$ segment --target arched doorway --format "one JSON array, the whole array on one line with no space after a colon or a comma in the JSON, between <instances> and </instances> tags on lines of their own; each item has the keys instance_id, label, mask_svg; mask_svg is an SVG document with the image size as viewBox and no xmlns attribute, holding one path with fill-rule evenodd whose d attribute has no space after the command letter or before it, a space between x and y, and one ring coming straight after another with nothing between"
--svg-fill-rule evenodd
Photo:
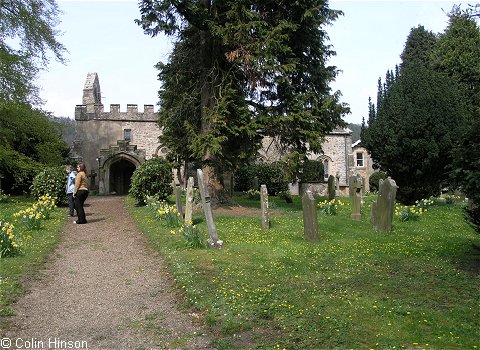
<instances>
[{"instance_id":1,"label":"arched doorway","mask_svg":"<svg viewBox=\"0 0 480 350\"><path fill-rule=\"evenodd\" d=\"M133 163L128 160L124 158L121 158L111 164L109 171L109 193L114 193L120 195L127 195L130 187L131 178L136 167Z\"/></svg>"}]
</instances>

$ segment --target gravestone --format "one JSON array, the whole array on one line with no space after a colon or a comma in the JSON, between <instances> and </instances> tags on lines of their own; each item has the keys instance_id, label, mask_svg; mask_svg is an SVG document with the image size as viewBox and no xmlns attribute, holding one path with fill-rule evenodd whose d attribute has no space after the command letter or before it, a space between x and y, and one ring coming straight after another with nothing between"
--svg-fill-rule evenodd
<instances>
[{"instance_id":1,"label":"gravestone","mask_svg":"<svg viewBox=\"0 0 480 350\"><path fill-rule=\"evenodd\" d=\"M319 239L318 231L317 212L316 203L312 193L310 190L307 190L302 197L303 216L304 230L304 236L306 240L313 242L317 242Z\"/></svg>"},{"instance_id":2,"label":"gravestone","mask_svg":"<svg viewBox=\"0 0 480 350\"><path fill-rule=\"evenodd\" d=\"M372 223L375 230L382 232L390 232L392 229L394 211L397 186L394 180L389 177L384 180L381 179L379 183L379 193L376 202L372 203Z\"/></svg>"},{"instance_id":3,"label":"gravestone","mask_svg":"<svg viewBox=\"0 0 480 350\"><path fill-rule=\"evenodd\" d=\"M329 200L335 199L335 177L332 175L331 174L328 178L328 194Z\"/></svg>"},{"instance_id":4,"label":"gravestone","mask_svg":"<svg viewBox=\"0 0 480 350\"><path fill-rule=\"evenodd\" d=\"M187 183L186 197L185 216L185 222L188 226L192 223L193 209L193 193L194 179L193 177L189 177Z\"/></svg>"},{"instance_id":5,"label":"gravestone","mask_svg":"<svg viewBox=\"0 0 480 350\"><path fill-rule=\"evenodd\" d=\"M176 169L174 172L174 182L175 188L174 186L174 191L176 202L176 207L179 214L183 217L184 213L183 212L183 208L181 198L181 190L180 183L178 179Z\"/></svg>"},{"instance_id":6,"label":"gravestone","mask_svg":"<svg viewBox=\"0 0 480 350\"><path fill-rule=\"evenodd\" d=\"M269 208L268 193L266 185L261 185L260 195L261 201L262 222L262 225L263 229L268 229L270 228L269 219Z\"/></svg>"},{"instance_id":7,"label":"gravestone","mask_svg":"<svg viewBox=\"0 0 480 350\"><path fill-rule=\"evenodd\" d=\"M362 177L358 176L351 176L349 179L349 191L351 192L352 204L352 211L351 218L355 221L361 221L362 192L363 182Z\"/></svg>"},{"instance_id":8,"label":"gravestone","mask_svg":"<svg viewBox=\"0 0 480 350\"><path fill-rule=\"evenodd\" d=\"M204 179L204 175L202 169L197 169L198 184L201 196L202 204L209 233L209 237L208 243L210 247L214 247L219 248L223 246L223 241L219 240L218 237L211 207L211 199L209 195L207 186Z\"/></svg>"}]
</instances>

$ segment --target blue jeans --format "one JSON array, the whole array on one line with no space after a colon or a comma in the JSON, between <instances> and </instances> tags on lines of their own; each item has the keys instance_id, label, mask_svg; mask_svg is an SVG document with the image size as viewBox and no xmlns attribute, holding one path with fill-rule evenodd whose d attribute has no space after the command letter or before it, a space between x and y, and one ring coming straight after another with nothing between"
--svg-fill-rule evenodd
<instances>
[{"instance_id":1,"label":"blue jeans","mask_svg":"<svg viewBox=\"0 0 480 350\"><path fill-rule=\"evenodd\" d=\"M69 209L69 212L70 216L74 216L75 212L74 213L75 207L75 202L73 197L73 193L67 193Z\"/></svg>"}]
</instances>

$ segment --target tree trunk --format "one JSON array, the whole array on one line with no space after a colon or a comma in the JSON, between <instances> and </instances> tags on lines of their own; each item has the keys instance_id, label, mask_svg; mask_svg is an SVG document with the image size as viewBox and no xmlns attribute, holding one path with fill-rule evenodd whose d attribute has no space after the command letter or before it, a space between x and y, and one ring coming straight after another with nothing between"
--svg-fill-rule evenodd
<instances>
[{"instance_id":1,"label":"tree trunk","mask_svg":"<svg viewBox=\"0 0 480 350\"><path fill-rule=\"evenodd\" d=\"M202 134L207 134L212 130L213 126L212 121L207 114L215 105L215 99L218 94L218 86L221 84L217 81L219 76L218 72L214 72L215 68L214 57L215 44L209 33L205 31L201 31L202 64L203 72L202 72L204 84L201 90L201 107L202 121L201 130ZM211 164L215 164L215 158L208 149L206 153L203 157L204 164L202 168L209 193L214 206L227 202L231 202L231 199L226 192L222 183L214 168ZM203 0L204 5L210 9L210 0Z\"/></svg>"}]
</instances>

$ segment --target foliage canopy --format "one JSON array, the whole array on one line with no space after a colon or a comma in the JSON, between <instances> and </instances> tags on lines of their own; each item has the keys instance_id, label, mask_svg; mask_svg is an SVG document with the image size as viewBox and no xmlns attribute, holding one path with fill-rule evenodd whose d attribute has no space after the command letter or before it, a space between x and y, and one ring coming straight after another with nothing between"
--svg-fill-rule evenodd
<instances>
[{"instance_id":1,"label":"foliage canopy","mask_svg":"<svg viewBox=\"0 0 480 350\"><path fill-rule=\"evenodd\" d=\"M336 126L343 124L341 116L349 111L346 105L339 102L340 92L332 93L329 86L337 74L336 67L326 65L327 59L334 54L330 46L325 43L328 37L324 27L336 19L341 12L329 9L325 1L309 0L284 3L266 1L232 0L222 1L206 0L195 2L191 1L145 0L140 2L141 19L136 21L148 35L154 36L162 32L177 37L169 62L158 66L163 86L159 93L162 106L159 123L165 130L161 139L179 158L201 160L205 166L212 167L217 177L224 171L231 170L250 160L259 147L262 136L277 136L282 143L303 154L310 150L319 151L322 137Z\"/></svg>"},{"instance_id":2,"label":"foliage canopy","mask_svg":"<svg viewBox=\"0 0 480 350\"><path fill-rule=\"evenodd\" d=\"M23 102L28 102L36 105L41 102L38 93L38 89L33 82L39 70L47 66L49 59L48 55L50 51L58 61L64 62L63 54L67 51L63 45L57 41L58 32L55 28L59 22L58 17L60 12L55 0L10 0L0 2L0 100Z\"/></svg>"}]
</instances>

